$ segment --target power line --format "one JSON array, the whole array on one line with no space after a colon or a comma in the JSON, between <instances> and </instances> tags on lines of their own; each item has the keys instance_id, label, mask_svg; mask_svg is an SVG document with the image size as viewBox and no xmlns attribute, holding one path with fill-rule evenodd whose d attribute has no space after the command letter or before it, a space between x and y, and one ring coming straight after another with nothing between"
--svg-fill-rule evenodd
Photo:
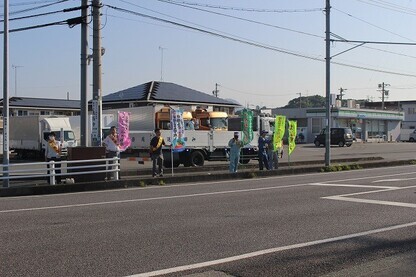
<instances>
[{"instance_id":1,"label":"power line","mask_svg":"<svg viewBox=\"0 0 416 277\"><path fill-rule=\"evenodd\" d=\"M192 7L172 1L162 0L158 0L158 1L170 4L184 7L209 13L240 20L265 26L284 30L301 34L315 37L319 38L323 38L325 37L321 36L301 31L297 30L295 30L283 27L262 22L257 21L243 18L222 13L207 10L199 8ZM124 1L122 2L126 2L128 1Z\"/></svg>"},{"instance_id":2,"label":"power line","mask_svg":"<svg viewBox=\"0 0 416 277\"><path fill-rule=\"evenodd\" d=\"M265 26L283 30L292 32L322 39L326 38L323 36L317 35L301 31L279 26L266 23L234 16L217 12L207 10L199 8L193 7L188 6L183 4L180 4L174 1L160 0L158 0L158 1L183 7L196 10L214 14L222 16L240 20ZM414 58L416 59L416 56L406 55L408 54L399 53L387 50L366 46L361 46L364 48L391 54L407 57ZM136 6L135 4L125 1L120 0L120 1Z\"/></svg>"},{"instance_id":3,"label":"power line","mask_svg":"<svg viewBox=\"0 0 416 277\"><path fill-rule=\"evenodd\" d=\"M320 11L324 10L322 8L306 9L293 9L289 10L281 9L268 9L246 8L236 7L226 6L214 5L197 3L193 2L180 1L175 1L167 0L162 2L170 2L180 4L210 8L217 9L228 10L239 11L250 12L271 13L290 13L309 12L313 12Z\"/></svg>"},{"instance_id":4,"label":"power line","mask_svg":"<svg viewBox=\"0 0 416 277\"><path fill-rule=\"evenodd\" d=\"M78 7L71 8L55 11L38 14L31 15L27 16L18 17L9 19L10 21L26 19L43 16L60 13L70 12L79 10L85 7L80 6ZM4 22L4 20L0 20L0 22Z\"/></svg>"},{"instance_id":5,"label":"power line","mask_svg":"<svg viewBox=\"0 0 416 277\"><path fill-rule=\"evenodd\" d=\"M403 36L399 34L393 32L384 28L378 26L360 18L354 16L346 12L344 12L340 10L333 7L333 9L339 12L355 19L365 23L369 25L384 31L402 38L406 39L410 41L415 41L411 39Z\"/></svg>"},{"instance_id":6,"label":"power line","mask_svg":"<svg viewBox=\"0 0 416 277\"><path fill-rule=\"evenodd\" d=\"M385 9L397 12L411 15L415 15L416 14L416 10L401 6L396 4L390 3L386 1L382 1L368 0L367 1L361 0L355 0L357 1L365 4L374 6Z\"/></svg>"},{"instance_id":7,"label":"power line","mask_svg":"<svg viewBox=\"0 0 416 277\"><path fill-rule=\"evenodd\" d=\"M294 56L317 61L324 62L325 60L320 58L308 56L309 55L294 52L289 50L279 48L272 46L264 45L256 42L250 41L245 40L205 30L191 26L160 18L148 15L125 9L109 5L105 5L114 10L139 16L166 23L178 26L196 31L207 34L238 42L249 45L278 52ZM402 76L411 77L416 77L416 75L396 72L385 70L381 70L360 66L356 66L343 63L335 62L331 62L331 63L342 66L364 70L369 71L382 73Z\"/></svg>"},{"instance_id":8,"label":"power line","mask_svg":"<svg viewBox=\"0 0 416 277\"><path fill-rule=\"evenodd\" d=\"M54 5L62 3L69 1L70 0L60 0L58 1L54 1L53 3L42 5L36 7L30 8L25 9L12 12L8 13L11 15L22 13L23 13L40 9ZM4 14L0 14L0 16L4 17Z\"/></svg>"},{"instance_id":9,"label":"power line","mask_svg":"<svg viewBox=\"0 0 416 277\"><path fill-rule=\"evenodd\" d=\"M43 24L25 27L14 29L9 30L10 33L15 32L25 31L28 30L42 28L57 25L69 25L70 28L74 27L74 26L82 23L83 21L82 17L77 17L75 18L71 18L71 19L54 22ZM0 31L0 34L4 34L4 31Z\"/></svg>"}]
</instances>

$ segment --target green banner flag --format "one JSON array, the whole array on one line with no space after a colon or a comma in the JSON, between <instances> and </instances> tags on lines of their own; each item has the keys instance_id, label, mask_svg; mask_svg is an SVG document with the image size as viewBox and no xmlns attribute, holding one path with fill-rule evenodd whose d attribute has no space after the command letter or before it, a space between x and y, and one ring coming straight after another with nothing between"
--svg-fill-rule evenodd
<instances>
[{"instance_id":1,"label":"green banner flag","mask_svg":"<svg viewBox=\"0 0 416 277\"><path fill-rule=\"evenodd\" d=\"M281 148L283 147L283 139L285 132L286 116L276 116L275 121L275 129L273 138L274 146L274 150L276 151Z\"/></svg>"},{"instance_id":2,"label":"green banner flag","mask_svg":"<svg viewBox=\"0 0 416 277\"><path fill-rule=\"evenodd\" d=\"M245 109L242 112L242 141L244 144L245 145L249 144L253 139L253 113L251 110Z\"/></svg>"},{"instance_id":3,"label":"green banner flag","mask_svg":"<svg viewBox=\"0 0 416 277\"><path fill-rule=\"evenodd\" d=\"M291 120L290 122L289 120L289 130L288 149L288 155L292 155L291 154L295 148L296 144L295 139L296 141L297 129L297 121L295 121Z\"/></svg>"}]
</instances>

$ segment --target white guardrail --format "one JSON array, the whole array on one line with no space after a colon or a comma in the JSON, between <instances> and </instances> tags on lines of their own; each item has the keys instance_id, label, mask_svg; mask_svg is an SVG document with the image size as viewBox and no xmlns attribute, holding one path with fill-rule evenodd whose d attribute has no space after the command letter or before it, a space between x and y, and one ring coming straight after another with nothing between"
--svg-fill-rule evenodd
<instances>
[{"instance_id":1,"label":"white guardrail","mask_svg":"<svg viewBox=\"0 0 416 277\"><path fill-rule=\"evenodd\" d=\"M6 180L4 179L12 180L29 179L42 177L49 178L49 184L56 185L56 176L64 176L68 178L75 175L93 174L102 173L112 173L113 180L119 180L120 164L120 158L115 157L113 158L81 160L61 161L40 162L32 163L15 163L7 165L0 165L0 173L1 175L0 180ZM66 169L67 173L56 173L56 170L63 170ZM90 164L84 165L78 165L84 163L100 163L92 165ZM60 169L55 166L60 163L61 167ZM78 164L75 166L67 166L72 164ZM65 169L61 165L66 165ZM98 170L89 170L93 168ZM73 172L74 169L78 171ZM36 172L40 172L37 175Z\"/></svg>"}]
</instances>

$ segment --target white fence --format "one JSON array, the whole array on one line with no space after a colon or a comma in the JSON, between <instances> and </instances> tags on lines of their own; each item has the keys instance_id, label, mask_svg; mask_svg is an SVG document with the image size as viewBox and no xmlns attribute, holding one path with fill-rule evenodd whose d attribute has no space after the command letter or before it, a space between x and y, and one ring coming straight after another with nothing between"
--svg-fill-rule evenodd
<instances>
[{"instance_id":1,"label":"white fence","mask_svg":"<svg viewBox=\"0 0 416 277\"><path fill-rule=\"evenodd\" d=\"M1 165L2 170L0 170L1 175L0 180L13 180L32 179L42 177L49 178L49 184L56 185L56 176L62 176L69 178L75 175L95 174L102 173L108 173L112 174L112 180L119 180L120 164L120 158L114 156L114 158L81 160L63 161L38 162L36 163L15 163L7 165ZM55 172L64 169L62 165L66 165L67 173L57 173ZM61 168L56 167L57 163L61 165ZM74 166L69 166L72 164L77 164ZM88 163L87 165L78 165ZM99 163L92 165L90 163ZM78 170L75 172L71 171L73 170Z\"/></svg>"}]
</instances>

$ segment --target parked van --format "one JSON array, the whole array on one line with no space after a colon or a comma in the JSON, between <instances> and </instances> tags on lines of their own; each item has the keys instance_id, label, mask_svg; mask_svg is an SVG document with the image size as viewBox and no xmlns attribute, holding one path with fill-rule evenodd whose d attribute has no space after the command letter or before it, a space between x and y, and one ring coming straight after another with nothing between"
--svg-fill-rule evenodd
<instances>
[{"instance_id":1,"label":"parked van","mask_svg":"<svg viewBox=\"0 0 416 277\"><path fill-rule=\"evenodd\" d=\"M353 139L352 130L349 128L343 127L339 127L341 128L331 128L331 135L330 139L331 145L337 145L341 147L345 146L349 147L353 144ZM325 127L315 138L314 143L317 148L321 145L325 145L326 135Z\"/></svg>"}]
</instances>

